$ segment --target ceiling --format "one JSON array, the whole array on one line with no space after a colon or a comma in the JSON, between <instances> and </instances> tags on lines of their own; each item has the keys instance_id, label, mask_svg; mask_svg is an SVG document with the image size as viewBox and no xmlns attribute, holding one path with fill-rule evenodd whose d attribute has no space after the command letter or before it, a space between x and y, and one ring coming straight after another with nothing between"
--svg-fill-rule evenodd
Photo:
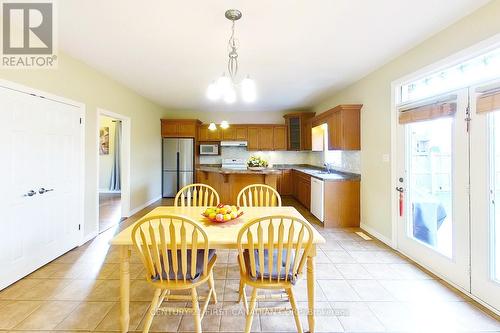
<instances>
[{"instance_id":1,"label":"ceiling","mask_svg":"<svg viewBox=\"0 0 500 333\"><path fill-rule=\"evenodd\" d=\"M300 0L231 0L212 1L172 0L63 0L59 3L59 45L62 50L104 73L144 96L168 108L210 111L272 111L313 106L326 96L357 80L488 2L488 0L319 0L312 1ZM224 16L225 9L238 8L244 15L235 27L240 44L239 52L240 75L248 74L257 82L258 100L252 104L237 103L230 105L208 101L205 96L206 86L226 70L227 46L231 24Z\"/></svg>"}]
</instances>

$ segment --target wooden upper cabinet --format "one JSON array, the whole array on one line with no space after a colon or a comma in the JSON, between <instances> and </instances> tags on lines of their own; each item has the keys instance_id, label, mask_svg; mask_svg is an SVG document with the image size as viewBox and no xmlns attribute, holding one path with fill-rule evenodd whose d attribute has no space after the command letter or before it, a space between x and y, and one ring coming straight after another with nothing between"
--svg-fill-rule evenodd
<instances>
[{"instance_id":1,"label":"wooden upper cabinet","mask_svg":"<svg viewBox=\"0 0 500 333\"><path fill-rule=\"evenodd\" d=\"M286 122L287 130L287 150L311 150L312 142L312 125L311 121L315 114L311 112L302 112L296 113L286 114L284 117Z\"/></svg>"},{"instance_id":2,"label":"wooden upper cabinet","mask_svg":"<svg viewBox=\"0 0 500 333\"><path fill-rule=\"evenodd\" d=\"M267 126L265 127L261 127L260 130L260 136L259 141L260 139L259 146L259 150L273 150L274 148L274 128L271 126Z\"/></svg>"},{"instance_id":3,"label":"wooden upper cabinet","mask_svg":"<svg viewBox=\"0 0 500 333\"><path fill-rule=\"evenodd\" d=\"M328 150L361 150L360 133L360 113L362 105L340 105L330 110L326 116L328 127Z\"/></svg>"},{"instance_id":4,"label":"wooden upper cabinet","mask_svg":"<svg viewBox=\"0 0 500 333\"><path fill-rule=\"evenodd\" d=\"M248 138L248 144L247 149L250 150L259 150L260 148L260 127L252 126L248 126L248 134L247 132Z\"/></svg>"},{"instance_id":5,"label":"wooden upper cabinet","mask_svg":"<svg viewBox=\"0 0 500 333\"><path fill-rule=\"evenodd\" d=\"M220 130L222 135L222 140L227 140L225 141L232 140L236 140L236 129L234 126L230 126L229 128Z\"/></svg>"},{"instance_id":6,"label":"wooden upper cabinet","mask_svg":"<svg viewBox=\"0 0 500 333\"><path fill-rule=\"evenodd\" d=\"M161 131L162 137L174 137L178 135L178 124L175 122L170 121L162 120L161 125Z\"/></svg>"},{"instance_id":7,"label":"wooden upper cabinet","mask_svg":"<svg viewBox=\"0 0 500 333\"><path fill-rule=\"evenodd\" d=\"M202 142L211 141L221 141L222 139L222 134L220 128L215 129L217 130L212 131L208 129L209 124L204 124L198 127L198 141Z\"/></svg>"},{"instance_id":8,"label":"wooden upper cabinet","mask_svg":"<svg viewBox=\"0 0 500 333\"><path fill-rule=\"evenodd\" d=\"M302 136L301 134L302 145L301 150L312 150L312 123L311 118L307 118L302 120L301 124Z\"/></svg>"},{"instance_id":9,"label":"wooden upper cabinet","mask_svg":"<svg viewBox=\"0 0 500 333\"><path fill-rule=\"evenodd\" d=\"M197 128L201 122L195 119L161 119L161 131L162 137L196 137L197 132Z\"/></svg>"},{"instance_id":10,"label":"wooden upper cabinet","mask_svg":"<svg viewBox=\"0 0 500 333\"><path fill-rule=\"evenodd\" d=\"M235 130L235 134L236 138L235 139L239 141L246 141L248 138L248 127L245 125L234 125L233 127Z\"/></svg>"},{"instance_id":11,"label":"wooden upper cabinet","mask_svg":"<svg viewBox=\"0 0 500 333\"><path fill-rule=\"evenodd\" d=\"M274 126L273 131L273 149L276 150L287 150L287 139L286 126Z\"/></svg>"}]
</instances>

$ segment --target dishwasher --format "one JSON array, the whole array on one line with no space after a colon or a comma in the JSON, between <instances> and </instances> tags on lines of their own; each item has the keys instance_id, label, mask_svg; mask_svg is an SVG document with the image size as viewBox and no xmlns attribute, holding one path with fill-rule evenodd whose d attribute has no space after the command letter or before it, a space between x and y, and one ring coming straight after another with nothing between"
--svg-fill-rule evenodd
<instances>
[{"instance_id":1,"label":"dishwasher","mask_svg":"<svg viewBox=\"0 0 500 333\"><path fill-rule=\"evenodd\" d=\"M322 222L324 222L324 183L323 181L313 177L311 177L311 198L310 203L311 209L311 213L315 216Z\"/></svg>"}]
</instances>

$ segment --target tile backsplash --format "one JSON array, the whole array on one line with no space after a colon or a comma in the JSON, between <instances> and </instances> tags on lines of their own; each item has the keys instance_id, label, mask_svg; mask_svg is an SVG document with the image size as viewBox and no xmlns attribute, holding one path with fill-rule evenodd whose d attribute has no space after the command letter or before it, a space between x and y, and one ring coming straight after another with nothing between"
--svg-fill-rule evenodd
<instances>
[{"instance_id":1,"label":"tile backsplash","mask_svg":"<svg viewBox=\"0 0 500 333\"><path fill-rule=\"evenodd\" d=\"M221 151L221 156L200 156L200 164L221 164L222 159L243 159L248 160L253 155L259 155L268 161L270 165L277 164L309 164L309 156L310 152L278 151L247 151L246 148L236 147L220 147Z\"/></svg>"},{"instance_id":2,"label":"tile backsplash","mask_svg":"<svg viewBox=\"0 0 500 333\"><path fill-rule=\"evenodd\" d=\"M235 158L248 160L253 155L259 155L268 161L270 165L277 164L308 164L323 167L326 159L328 163L331 163L334 169L341 171L356 173L360 173L361 166L360 155L360 151L330 151L325 154L324 152L296 151L248 151L244 148L238 147L221 147L221 156L200 156L200 164L221 164L223 158L226 159Z\"/></svg>"}]
</instances>

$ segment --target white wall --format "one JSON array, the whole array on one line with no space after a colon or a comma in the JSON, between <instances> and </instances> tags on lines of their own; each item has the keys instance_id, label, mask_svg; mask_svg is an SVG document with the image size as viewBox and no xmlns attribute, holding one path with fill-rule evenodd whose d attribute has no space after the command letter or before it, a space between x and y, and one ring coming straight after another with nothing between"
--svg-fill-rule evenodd
<instances>
[{"instance_id":1,"label":"white wall","mask_svg":"<svg viewBox=\"0 0 500 333\"><path fill-rule=\"evenodd\" d=\"M110 186L111 173L113 165L115 149L115 134L116 124L111 117L104 116L100 116L100 120L99 129L103 127L109 127L109 155L99 155L99 192L105 192L109 191Z\"/></svg>"},{"instance_id":2,"label":"white wall","mask_svg":"<svg viewBox=\"0 0 500 333\"><path fill-rule=\"evenodd\" d=\"M361 153L361 172L362 176L361 187L361 214L362 222L383 236L390 239L392 235L391 222L391 177L390 162L383 162L383 154L391 154L391 82L424 67L447 57L494 35L500 33L500 1L495 0L425 41L418 46L343 90L317 105L314 109L317 113L323 112L339 104L356 103L364 104L361 114L361 138L362 142Z\"/></svg>"}]
</instances>

